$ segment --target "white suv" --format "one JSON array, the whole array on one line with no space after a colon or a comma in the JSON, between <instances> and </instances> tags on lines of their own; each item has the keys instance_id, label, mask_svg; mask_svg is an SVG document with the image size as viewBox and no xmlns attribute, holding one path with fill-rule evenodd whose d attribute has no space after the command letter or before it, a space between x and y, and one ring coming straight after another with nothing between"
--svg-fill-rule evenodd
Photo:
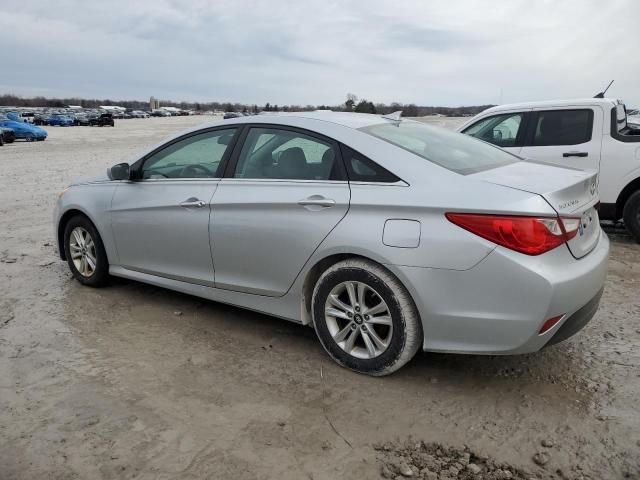
<instances>
[{"instance_id":1,"label":"white suv","mask_svg":"<svg viewBox=\"0 0 640 480\"><path fill-rule=\"evenodd\" d=\"M599 171L599 194L601 201L600 218L615 221L623 219L628 229L640 243L640 131L628 128L625 107L620 101L603 98L534 102L498 106L485 110L459 127L459 131L496 145L527 159L574 168Z\"/></svg>"}]
</instances>

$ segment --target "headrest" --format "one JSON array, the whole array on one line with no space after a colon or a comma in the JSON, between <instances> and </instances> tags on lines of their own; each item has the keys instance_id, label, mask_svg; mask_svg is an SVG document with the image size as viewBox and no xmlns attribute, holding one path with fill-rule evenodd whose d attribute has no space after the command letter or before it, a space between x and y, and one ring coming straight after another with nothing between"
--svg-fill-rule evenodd
<instances>
[{"instance_id":1,"label":"headrest","mask_svg":"<svg viewBox=\"0 0 640 480\"><path fill-rule=\"evenodd\" d=\"M283 178L298 179L303 179L307 177L307 164L304 152L300 147L291 147L280 154L278 161L278 169Z\"/></svg>"}]
</instances>

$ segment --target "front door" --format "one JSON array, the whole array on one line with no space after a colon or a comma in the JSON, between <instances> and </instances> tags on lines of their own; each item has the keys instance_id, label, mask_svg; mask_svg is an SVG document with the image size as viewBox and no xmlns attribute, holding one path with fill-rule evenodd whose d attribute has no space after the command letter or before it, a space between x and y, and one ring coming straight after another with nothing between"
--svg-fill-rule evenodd
<instances>
[{"instance_id":1,"label":"front door","mask_svg":"<svg viewBox=\"0 0 640 480\"><path fill-rule=\"evenodd\" d=\"M192 134L173 142L152 154L142 162L137 171L139 180L119 184L112 199L112 224L120 265L128 269L188 282L213 286L214 273L209 238L209 226L211 201L219 182L218 169L236 130L227 128Z\"/></svg>"},{"instance_id":2,"label":"front door","mask_svg":"<svg viewBox=\"0 0 640 480\"><path fill-rule=\"evenodd\" d=\"M350 189L344 176L338 146L331 140L298 130L282 127L251 127L247 132L242 148L231 161L229 176L220 181L212 203L211 237L215 271L215 286L220 288L269 296L282 296L287 292L306 262L323 240L345 215L349 207Z\"/></svg>"},{"instance_id":3,"label":"front door","mask_svg":"<svg viewBox=\"0 0 640 480\"><path fill-rule=\"evenodd\" d=\"M464 129L462 133L469 135L500 147L516 155L520 153L524 138L526 122L526 112L511 112L494 115L480 119L475 123Z\"/></svg>"}]
</instances>

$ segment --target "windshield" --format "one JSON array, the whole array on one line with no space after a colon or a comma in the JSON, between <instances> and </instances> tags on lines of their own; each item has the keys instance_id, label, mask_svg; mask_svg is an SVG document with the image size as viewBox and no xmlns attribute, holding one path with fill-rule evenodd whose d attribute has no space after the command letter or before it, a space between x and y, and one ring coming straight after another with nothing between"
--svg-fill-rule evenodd
<instances>
[{"instance_id":1,"label":"windshield","mask_svg":"<svg viewBox=\"0 0 640 480\"><path fill-rule=\"evenodd\" d=\"M519 158L496 147L468 136L418 122L410 121L402 121L397 123L387 123L374 125L362 128L360 130L390 143L454 172L465 175L505 165L519 161Z\"/></svg>"}]
</instances>

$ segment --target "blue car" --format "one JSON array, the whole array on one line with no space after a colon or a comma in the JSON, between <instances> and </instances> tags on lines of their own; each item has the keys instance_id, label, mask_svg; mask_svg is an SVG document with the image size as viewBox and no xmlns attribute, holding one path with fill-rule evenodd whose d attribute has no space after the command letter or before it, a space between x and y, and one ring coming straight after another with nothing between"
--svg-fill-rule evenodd
<instances>
[{"instance_id":1,"label":"blue car","mask_svg":"<svg viewBox=\"0 0 640 480\"><path fill-rule=\"evenodd\" d=\"M54 114L48 118L48 126L73 126L74 122L72 118L61 114Z\"/></svg>"},{"instance_id":2,"label":"blue car","mask_svg":"<svg viewBox=\"0 0 640 480\"><path fill-rule=\"evenodd\" d=\"M17 114L12 112L6 115L7 116L0 115L0 127L4 127L12 129L14 131L16 139L23 139L27 141L41 141L45 140L47 136L47 132L43 129L22 121Z\"/></svg>"}]
</instances>

